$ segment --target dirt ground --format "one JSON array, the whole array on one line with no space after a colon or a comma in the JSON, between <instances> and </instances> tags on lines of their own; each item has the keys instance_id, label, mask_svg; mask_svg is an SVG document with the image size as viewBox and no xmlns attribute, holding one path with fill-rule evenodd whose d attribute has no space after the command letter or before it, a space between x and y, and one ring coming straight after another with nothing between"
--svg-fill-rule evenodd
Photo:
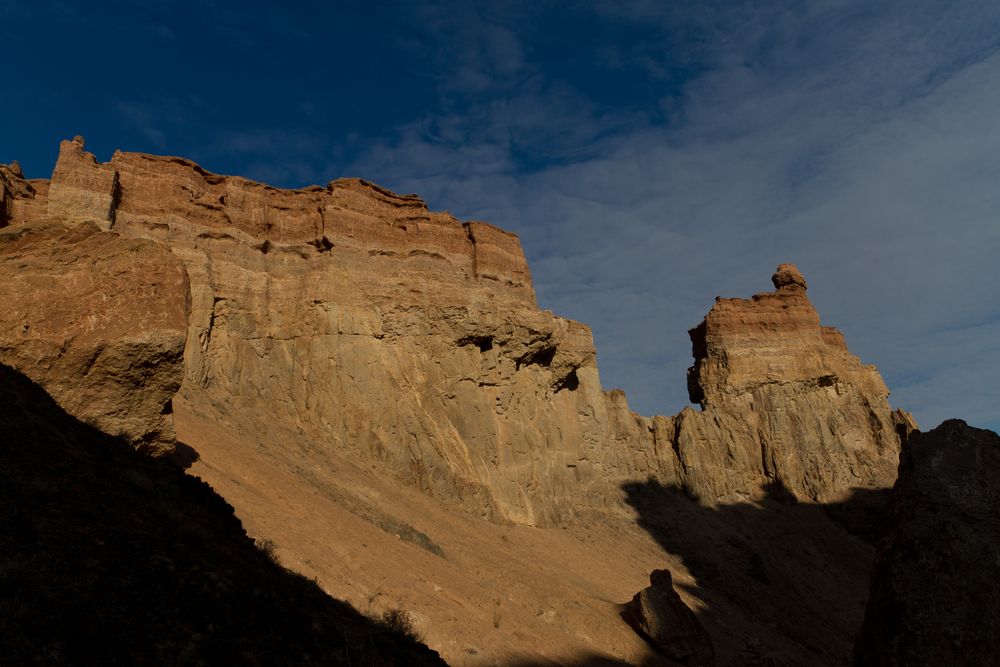
<instances>
[{"instance_id":1,"label":"dirt ground","mask_svg":"<svg viewBox=\"0 0 1000 667\"><path fill-rule=\"evenodd\" d=\"M257 432L238 416L198 407L178 395L174 407L178 439L192 449L189 473L205 480L231 503L252 535L275 542L281 564L316 580L326 592L372 614L396 607L407 611L425 642L453 666L508 665L672 664L651 650L619 616L620 606L646 585L652 569L670 568L678 592L699 616L714 641L719 665L745 663L749 656L776 654L808 665L848 664L854 632L861 622L873 549L831 522L822 508L768 503L707 509L643 479L623 487L621 513L586 516L564 528L543 529L491 523L460 511L371 470L360 469L329 448L294 432Z\"/></svg>"}]
</instances>

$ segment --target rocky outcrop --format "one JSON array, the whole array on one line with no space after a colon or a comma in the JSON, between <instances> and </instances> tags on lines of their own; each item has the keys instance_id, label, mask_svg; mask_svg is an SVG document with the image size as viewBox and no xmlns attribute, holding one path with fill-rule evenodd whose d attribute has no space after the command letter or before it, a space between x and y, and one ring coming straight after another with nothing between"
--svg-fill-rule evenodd
<instances>
[{"instance_id":1,"label":"rocky outcrop","mask_svg":"<svg viewBox=\"0 0 1000 667\"><path fill-rule=\"evenodd\" d=\"M629 625L671 659L688 667L710 667L715 665L715 654L711 639L693 612L680 598L673 587L670 570L660 569L652 572L650 576L650 586L637 593L622 611L622 617Z\"/></svg>"},{"instance_id":2,"label":"rocky outcrop","mask_svg":"<svg viewBox=\"0 0 1000 667\"><path fill-rule=\"evenodd\" d=\"M63 141L52 179L52 185L48 194L47 215L71 223L86 221L94 223L106 230L113 226L120 193L117 171L109 165L99 164L94 156L84 150L84 139L78 135L71 141Z\"/></svg>"},{"instance_id":3,"label":"rocky outcrop","mask_svg":"<svg viewBox=\"0 0 1000 667\"><path fill-rule=\"evenodd\" d=\"M16 161L9 165L0 164L0 229L15 222L22 223L34 221L45 216L47 207L47 197L49 181L37 179L31 180L25 179L19 164Z\"/></svg>"},{"instance_id":4,"label":"rocky outcrop","mask_svg":"<svg viewBox=\"0 0 1000 667\"><path fill-rule=\"evenodd\" d=\"M634 466L635 452L607 447L607 427L616 404L601 392L588 328L537 309L526 263L516 236L480 222L459 222L448 214L430 212L419 198L394 194L356 178L300 190L280 190L238 178L212 175L187 160L117 152L108 164L99 164L78 139L63 142L48 196L47 214L71 225L93 223L124 238L153 241L182 261L189 279L190 305L183 391L193 404L225 413L227 419L263 434L291 425L313 436L330 455L346 456L492 519L542 525L567 520L579 505L603 507L615 500L617 476L647 473L649 465Z\"/></svg>"},{"instance_id":5,"label":"rocky outcrop","mask_svg":"<svg viewBox=\"0 0 1000 667\"><path fill-rule=\"evenodd\" d=\"M779 651L814 664L839 664L850 648L869 546L853 542L809 503L790 508L788 499L827 501L892 484L900 438L914 426L906 413L891 411L879 373L850 354L837 330L821 326L798 269L783 264L773 276L776 290L747 299L720 299L692 336L695 364L688 378L696 404L675 416L642 417L630 411L624 392L602 390L589 328L539 309L518 237L488 225L430 211L417 196L395 194L356 178L291 191L209 172L185 159L119 152L102 164L77 140L63 142L52 181L26 180L15 165L0 167L0 358L40 382L69 412L154 452L168 451L172 407L184 440L201 456L190 469L217 488L257 530L264 525L296 568L361 606L392 590L450 661L511 664L512 649L563 661L582 645L638 662L649 647L613 615L611 600L627 599L665 559L690 596L712 600L699 610L723 661L739 655L746 636L775 635L745 655L764 665ZM677 543L678 529L656 530L629 498L636 485L659 490L656 508L671 494L690 506L692 534ZM799 567L803 529L788 532L771 518L745 519L764 511L810 524L819 515L823 528L806 565ZM707 549L732 561L713 567L698 556ZM771 553L788 567L770 568L756 553ZM724 544L699 534L718 524ZM609 558L622 570L607 576ZM795 623L779 618L797 609ZM559 524L565 531L532 531Z\"/></svg>"},{"instance_id":6,"label":"rocky outcrop","mask_svg":"<svg viewBox=\"0 0 1000 667\"><path fill-rule=\"evenodd\" d=\"M182 262L188 283L173 279L173 304L188 298L182 394L187 402L251 432L275 435L290 427L316 441L315 458L344 457L492 520L542 526L563 523L583 511L620 508L620 486L629 480L654 478L709 503L746 500L777 480L796 498L825 500L855 488L890 484L904 415L891 413L879 374L849 354L838 331L822 326L806 295L806 282L794 267L783 264L774 278L777 291L745 300L720 298L702 325L692 331L696 364L689 377L693 398L703 410L686 409L675 417L642 417L631 412L622 392L601 390L590 329L537 308L529 272L517 237L484 223L459 221L446 213L431 212L416 195L396 195L359 179L340 179L325 186L285 191L239 178L211 174L185 159L117 152L108 163L99 163L78 138L63 142L51 185L27 184L8 168L9 182L22 182L8 207L13 225L28 225L43 205L49 218L143 246L154 264L169 255ZM143 333L166 326L129 316L122 318ZM179 326L178 308L166 307L171 328ZM88 296L79 293L72 301L87 304Z\"/></svg>"},{"instance_id":7,"label":"rocky outcrop","mask_svg":"<svg viewBox=\"0 0 1000 667\"><path fill-rule=\"evenodd\" d=\"M931 432L912 435L902 449L898 479L892 491L888 532L877 557L865 619L855 647L855 664L860 666L879 665L994 665L1000 652L1000 436L992 432L971 427L961 420L947 420Z\"/></svg>"},{"instance_id":8,"label":"rocky outcrop","mask_svg":"<svg viewBox=\"0 0 1000 667\"><path fill-rule=\"evenodd\" d=\"M173 451L173 429L170 411L171 400L183 379L183 353L186 335L188 285L181 262L159 244L100 231L92 221L69 227L56 220L9 225L0 232L0 359L47 389L68 412L108 433L123 436L145 451L158 454Z\"/></svg>"},{"instance_id":9,"label":"rocky outcrop","mask_svg":"<svg viewBox=\"0 0 1000 667\"><path fill-rule=\"evenodd\" d=\"M688 490L700 498L734 500L751 496L765 483L778 482L793 498L820 501L838 500L848 489L886 487L894 481L900 434L916 427L908 413L892 410L887 402L888 390L874 366L865 366L849 352L840 331L822 325L806 294L806 281L794 265L782 264L773 277L776 292L757 294L751 299L719 299L702 323L690 331L695 361L688 378L691 400L702 405L701 413L688 409L679 415L678 449Z\"/></svg>"}]
</instances>

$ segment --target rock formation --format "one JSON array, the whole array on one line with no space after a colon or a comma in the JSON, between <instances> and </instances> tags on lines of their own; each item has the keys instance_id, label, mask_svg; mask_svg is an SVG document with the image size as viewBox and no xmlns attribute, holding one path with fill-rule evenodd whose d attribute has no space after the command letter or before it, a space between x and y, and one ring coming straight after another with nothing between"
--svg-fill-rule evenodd
<instances>
[{"instance_id":1,"label":"rock formation","mask_svg":"<svg viewBox=\"0 0 1000 667\"><path fill-rule=\"evenodd\" d=\"M119 152L101 164L78 138L63 142L52 180L26 180L17 165L0 166L0 358L41 385L71 414L157 454L170 451L173 419L180 438L202 457L190 467L230 501L246 523L275 537L297 569L360 607L390 594L421 610L414 618L449 662L511 662L512 651L562 661L571 651L608 652L638 663L649 649L613 612L668 555L671 541L645 533L625 500L635 484L684 493L686 502L724 528L780 489L783 499L825 502L892 484L901 435L914 426L906 413L891 410L879 373L850 354L837 330L821 326L798 269L783 264L774 275L775 291L745 299L720 299L691 334L695 361L688 380L694 407L673 416L642 417L630 411L623 392L602 390L589 328L539 309L518 237L491 226L430 211L416 195L398 195L356 178L291 191L209 172L185 159ZM870 546L851 543L836 553L842 561L800 607L815 616L778 633L766 649L835 664L849 642L842 627L858 597L828 582L863 571ZM697 597L705 575L695 563L669 556L682 599ZM748 617L753 602L737 598L736 583L714 596L713 607ZM715 646L723 663L744 648L728 635ZM843 532L826 522L815 543L835 546ZM813 564L788 590L807 586ZM623 549L630 556L610 575L608 557L620 562ZM801 573L791 555L781 553L789 571ZM768 632L760 619L739 626ZM708 631L728 632L721 620Z\"/></svg>"},{"instance_id":2,"label":"rock formation","mask_svg":"<svg viewBox=\"0 0 1000 667\"><path fill-rule=\"evenodd\" d=\"M711 500L747 498L766 482L779 482L794 498L821 501L838 500L848 489L888 487L895 478L899 447L898 429L907 430L916 426L907 412L892 411L887 401L888 391L874 366L864 366L847 348L840 331L822 325L806 294L806 282L794 265L782 263L772 279L777 291L755 295L751 300L719 298L703 322L690 331L695 362L688 375L690 399L702 406L702 413L687 409L678 416L678 450L688 488L697 496Z\"/></svg>"},{"instance_id":3,"label":"rock formation","mask_svg":"<svg viewBox=\"0 0 1000 667\"><path fill-rule=\"evenodd\" d=\"M637 593L624 609L622 615L626 622L673 660L688 667L710 667L715 664L715 654L711 639L692 611L680 598L673 588L671 573L665 569L653 570L650 576L650 586Z\"/></svg>"},{"instance_id":4,"label":"rock formation","mask_svg":"<svg viewBox=\"0 0 1000 667\"><path fill-rule=\"evenodd\" d=\"M1000 651L1000 436L992 432L971 427L961 420L949 420L927 433L914 434L902 448L898 479L892 491L889 528L877 557L865 619L854 650L856 666L883 665L995 665Z\"/></svg>"},{"instance_id":5,"label":"rock formation","mask_svg":"<svg viewBox=\"0 0 1000 667\"><path fill-rule=\"evenodd\" d=\"M796 497L823 500L859 487L890 483L899 440L885 387L874 368L860 365L834 329L821 327L795 267L778 268L775 293L718 301L702 325L692 331L696 363L690 378L691 394L704 411L685 410L675 417L641 417L630 412L622 393L601 391L590 329L536 307L529 271L517 238L492 226L431 212L416 195L399 196L355 178L299 190L280 190L239 178L213 175L184 159L118 152L104 165L87 152L80 137L63 142L51 184L20 182L10 167L4 172L8 219L21 224L44 215L68 225L93 225L148 248L152 263L169 251L184 264L188 283L171 274L173 303L189 300L182 395L192 404L240 417L254 432L270 432L279 422L307 433L326 451L389 472L401 481L490 519L537 525L561 524L583 510L616 508L622 481L650 477L683 487L706 503L753 498L768 481L780 480ZM102 308L97 316L126 321L145 332L165 327ZM170 327L177 325L176 309L168 309Z\"/></svg>"},{"instance_id":6,"label":"rock formation","mask_svg":"<svg viewBox=\"0 0 1000 667\"><path fill-rule=\"evenodd\" d=\"M0 164L0 229L13 222L24 223L34 221L46 215L49 181L40 179L26 180L18 162L8 165Z\"/></svg>"},{"instance_id":7,"label":"rock formation","mask_svg":"<svg viewBox=\"0 0 1000 667\"><path fill-rule=\"evenodd\" d=\"M165 247L155 242L100 231L92 221L67 226L62 218L45 217L31 222L21 222L21 212L30 206L12 206L17 224L0 230L0 360L45 386L67 411L111 434L124 436L140 448L153 453L171 452L174 434L169 405L183 378L183 355L187 325L188 284L182 263ZM20 196L34 191L28 183L14 178L2 185Z\"/></svg>"}]
</instances>

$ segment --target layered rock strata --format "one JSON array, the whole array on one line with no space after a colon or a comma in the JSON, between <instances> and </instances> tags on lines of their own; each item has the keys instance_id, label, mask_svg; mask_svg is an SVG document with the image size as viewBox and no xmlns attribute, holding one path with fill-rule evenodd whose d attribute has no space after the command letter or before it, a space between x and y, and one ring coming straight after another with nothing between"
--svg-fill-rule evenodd
<instances>
[{"instance_id":1,"label":"layered rock strata","mask_svg":"<svg viewBox=\"0 0 1000 667\"><path fill-rule=\"evenodd\" d=\"M40 179L25 179L19 164L15 162L9 165L0 164L0 229L14 222L24 223L34 221L46 215L47 211L47 197L49 181Z\"/></svg>"},{"instance_id":2,"label":"layered rock strata","mask_svg":"<svg viewBox=\"0 0 1000 667\"><path fill-rule=\"evenodd\" d=\"M0 230L0 360L40 383L70 413L110 434L121 436L147 452L159 454L173 450L173 430L170 405L182 381L188 310L188 283L182 263L163 244L101 231L93 222L66 225L64 219L39 215L36 188L17 178L4 180L3 189L13 194L7 209L15 223Z\"/></svg>"},{"instance_id":3,"label":"layered rock strata","mask_svg":"<svg viewBox=\"0 0 1000 667\"><path fill-rule=\"evenodd\" d=\"M840 499L848 489L888 487L895 478L901 434L916 427L908 412L891 410L887 400L889 393L875 366L865 366L848 351L843 335L833 327L821 326L819 317L808 298L806 281L793 264L782 264L772 279L776 290L746 299L718 299L704 321L690 332L695 363L688 373L689 398L701 406L701 413L686 408L678 417L677 449L687 488L698 497L736 499L747 496L763 483L778 484L795 499L825 502Z\"/></svg>"},{"instance_id":4,"label":"layered rock strata","mask_svg":"<svg viewBox=\"0 0 1000 667\"><path fill-rule=\"evenodd\" d=\"M855 646L854 663L859 666L880 665L995 665L1000 651L1000 436L990 431L974 428L959 420L949 420L927 433L914 434L902 448L898 480L892 490L888 531L878 553L864 623Z\"/></svg>"},{"instance_id":5,"label":"layered rock strata","mask_svg":"<svg viewBox=\"0 0 1000 667\"><path fill-rule=\"evenodd\" d=\"M185 159L119 152L102 165L76 140L63 142L51 184L29 183L4 170L21 190L3 185L7 222L21 226L44 215L148 248L151 256L168 252L183 264L187 282L175 282L174 302L188 301L182 394L186 402L255 433L278 436L289 427L315 442L314 463L341 456L495 521L547 526L564 522L582 511L620 508L620 485L629 480L655 478L710 503L750 499L777 480L797 498L824 500L852 489L891 484L902 414L893 416L879 374L850 355L836 331L821 327L798 273L787 266L776 274L777 291L747 300L719 300L702 325L692 331L696 363L689 382L701 412L688 408L675 417L642 417L630 412L622 392L601 390L590 329L537 308L527 265L517 237L484 223L459 221L446 213L432 213L416 195L400 196L358 179L342 179L321 187L285 191L238 178L212 174ZM131 317L130 322L145 332L151 326ZM102 317L112 311L85 305ZM22 299L11 291L3 302Z\"/></svg>"}]
</instances>

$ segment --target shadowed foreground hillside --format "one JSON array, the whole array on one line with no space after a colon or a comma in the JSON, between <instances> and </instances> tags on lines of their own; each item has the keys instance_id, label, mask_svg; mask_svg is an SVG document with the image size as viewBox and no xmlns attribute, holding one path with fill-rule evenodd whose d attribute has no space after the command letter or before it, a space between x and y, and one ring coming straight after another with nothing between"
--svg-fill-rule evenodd
<instances>
[{"instance_id":1,"label":"shadowed foreground hillside","mask_svg":"<svg viewBox=\"0 0 1000 667\"><path fill-rule=\"evenodd\" d=\"M230 506L206 485L170 464L140 455L125 445L65 414L41 388L6 366L0 365L0 664L174 665L229 664L443 665L436 654L409 637L375 623L345 603L330 598L311 581L282 568L254 546Z\"/></svg>"}]
</instances>

